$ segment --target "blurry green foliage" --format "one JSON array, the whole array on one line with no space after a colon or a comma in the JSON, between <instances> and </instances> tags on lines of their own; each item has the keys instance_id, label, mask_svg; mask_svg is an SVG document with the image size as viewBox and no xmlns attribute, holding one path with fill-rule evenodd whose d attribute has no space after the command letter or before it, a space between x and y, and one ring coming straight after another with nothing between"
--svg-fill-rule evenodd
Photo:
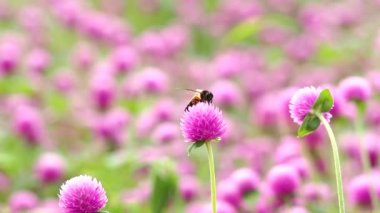
<instances>
[{"instance_id":1,"label":"blurry green foliage","mask_svg":"<svg viewBox=\"0 0 380 213\"><path fill-rule=\"evenodd\" d=\"M167 209L169 205L176 197L178 189L178 179L174 163L168 159L164 159L156 162L151 166L152 172L152 184L151 205L151 209L152 213L161 213L166 212L165 209Z\"/></svg>"},{"instance_id":2,"label":"blurry green foliage","mask_svg":"<svg viewBox=\"0 0 380 213\"><path fill-rule=\"evenodd\" d=\"M228 44L234 44L242 42L248 39L253 37L261 28L261 23L259 19L249 19L238 24L231 29L227 34L224 39Z\"/></svg>"},{"instance_id":3,"label":"blurry green foliage","mask_svg":"<svg viewBox=\"0 0 380 213\"><path fill-rule=\"evenodd\" d=\"M52 109L55 113L61 114L65 113L69 111L69 103L67 99L63 96L60 94L52 92L49 93L48 93L44 96L46 99L46 106L47 106Z\"/></svg>"},{"instance_id":4,"label":"blurry green foliage","mask_svg":"<svg viewBox=\"0 0 380 213\"><path fill-rule=\"evenodd\" d=\"M127 0L125 7L126 9L124 15L125 19L132 25L134 32L138 34L148 29L152 28L156 28L160 27L165 26L175 19L175 12L173 6L172 0L159 0L159 9L155 10L152 12L143 11L141 6L144 6L137 0Z\"/></svg>"},{"instance_id":5,"label":"blurry green foliage","mask_svg":"<svg viewBox=\"0 0 380 213\"><path fill-rule=\"evenodd\" d=\"M0 78L0 95L13 94L22 94L28 96L29 96L35 93L34 89L32 87L28 82L28 81L24 76L18 75L11 75L13 76L3 77L5 78Z\"/></svg>"}]
</instances>

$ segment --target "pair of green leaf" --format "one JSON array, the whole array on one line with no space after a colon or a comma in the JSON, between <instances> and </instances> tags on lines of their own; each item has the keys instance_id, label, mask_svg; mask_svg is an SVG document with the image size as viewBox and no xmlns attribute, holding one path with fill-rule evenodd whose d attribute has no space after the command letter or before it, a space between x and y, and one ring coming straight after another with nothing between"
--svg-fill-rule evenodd
<instances>
[{"instance_id":1,"label":"pair of green leaf","mask_svg":"<svg viewBox=\"0 0 380 213\"><path fill-rule=\"evenodd\" d=\"M188 146L187 153L189 157L191 153L191 151L195 148L199 148L203 146L207 141L196 141L198 142L193 142L192 144ZM208 142L210 142L214 141L219 142L221 141L221 138L217 138L215 139Z\"/></svg>"},{"instance_id":2,"label":"pair of green leaf","mask_svg":"<svg viewBox=\"0 0 380 213\"><path fill-rule=\"evenodd\" d=\"M319 126L321 122L321 121L318 116L319 115L325 112L329 112L332 108L334 103L333 97L331 93L328 89L324 89L320 94L313 106L312 108L312 112L311 112L305 117L303 122L299 129L298 130L298 137L303 137L311 133L316 130Z\"/></svg>"}]
</instances>

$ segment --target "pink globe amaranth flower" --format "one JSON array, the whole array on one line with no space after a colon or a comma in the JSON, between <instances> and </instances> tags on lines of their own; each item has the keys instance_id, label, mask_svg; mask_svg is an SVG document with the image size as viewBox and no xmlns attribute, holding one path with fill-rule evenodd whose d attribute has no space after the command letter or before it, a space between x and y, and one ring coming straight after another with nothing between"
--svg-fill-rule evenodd
<instances>
[{"instance_id":1,"label":"pink globe amaranth flower","mask_svg":"<svg viewBox=\"0 0 380 213\"><path fill-rule=\"evenodd\" d=\"M285 165L286 164L282 165L279 165L274 167L270 170L268 175L267 178L268 183L273 192L277 197L282 198L285 196L292 195L298 191L300 184L300 178L296 170L293 166Z\"/></svg>"},{"instance_id":2,"label":"pink globe amaranth flower","mask_svg":"<svg viewBox=\"0 0 380 213\"><path fill-rule=\"evenodd\" d=\"M112 64L119 73L129 71L135 67L137 65L138 61L138 56L135 50L129 47L123 46L125 47L119 47L112 52L111 57Z\"/></svg>"},{"instance_id":3,"label":"pink globe amaranth flower","mask_svg":"<svg viewBox=\"0 0 380 213\"><path fill-rule=\"evenodd\" d=\"M113 77L110 73L104 72L106 73L102 73L98 72L100 73L94 73L91 80L90 85L91 98L96 107L102 110L109 108L113 102L115 98L115 88L116 90L115 83Z\"/></svg>"},{"instance_id":4,"label":"pink globe amaranth flower","mask_svg":"<svg viewBox=\"0 0 380 213\"><path fill-rule=\"evenodd\" d=\"M157 57L159 58L163 57L167 55L166 44L165 46L165 41L162 37L159 32L144 32L139 39L138 44L139 48L143 53L153 57Z\"/></svg>"},{"instance_id":5,"label":"pink globe amaranth flower","mask_svg":"<svg viewBox=\"0 0 380 213\"><path fill-rule=\"evenodd\" d=\"M12 213L20 213L26 211L30 211L34 209L38 204L38 200L37 196L33 193L28 191L17 191L19 192L14 192L10 197L9 202L9 206L11 210Z\"/></svg>"},{"instance_id":6,"label":"pink globe amaranth flower","mask_svg":"<svg viewBox=\"0 0 380 213\"><path fill-rule=\"evenodd\" d=\"M300 157L292 159L287 162L286 161L286 165L290 165L290 166L294 167L294 168L298 174L300 178L304 179L304 180L310 177L311 169L310 162L306 159L303 157Z\"/></svg>"},{"instance_id":7,"label":"pink globe amaranth flower","mask_svg":"<svg viewBox=\"0 0 380 213\"><path fill-rule=\"evenodd\" d=\"M199 184L197 180L197 179L192 176L188 175L181 177L179 188L181 196L184 200L188 202L192 200L199 195Z\"/></svg>"},{"instance_id":8,"label":"pink globe amaranth flower","mask_svg":"<svg viewBox=\"0 0 380 213\"><path fill-rule=\"evenodd\" d=\"M280 107L279 109L278 104L279 100L276 95L272 94L268 94L260 97L256 104L253 108L252 111L253 111L251 117L252 122L259 124L261 126L269 128L278 126L281 116Z\"/></svg>"},{"instance_id":9,"label":"pink globe amaranth flower","mask_svg":"<svg viewBox=\"0 0 380 213\"><path fill-rule=\"evenodd\" d=\"M30 106L18 106L16 110L15 111L13 119L13 127L15 132L19 135L26 141L31 144L35 144L40 143L42 142L43 136L44 127L42 118L40 114L37 110Z\"/></svg>"},{"instance_id":10,"label":"pink globe amaranth flower","mask_svg":"<svg viewBox=\"0 0 380 213\"><path fill-rule=\"evenodd\" d=\"M314 150L321 146L325 143L326 137L326 132L321 129L319 129L306 136L304 138L305 143L307 144L310 149L314 149ZM334 107L335 109L335 105L334 103Z\"/></svg>"},{"instance_id":11,"label":"pink globe amaranth flower","mask_svg":"<svg viewBox=\"0 0 380 213\"><path fill-rule=\"evenodd\" d=\"M79 43L75 49L73 53L73 56L72 60L74 64L82 70L88 70L94 63L96 56L96 52L94 47L89 44L85 43Z\"/></svg>"},{"instance_id":12,"label":"pink globe amaranth flower","mask_svg":"<svg viewBox=\"0 0 380 213\"><path fill-rule=\"evenodd\" d=\"M80 175L69 180L64 183L61 187L59 195L59 206L63 211L65 213L95 213L104 208L108 200L104 189L99 181L94 178L90 176L84 175Z\"/></svg>"},{"instance_id":13,"label":"pink globe amaranth flower","mask_svg":"<svg viewBox=\"0 0 380 213\"><path fill-rule=\"evenodd\" d=\"M310 4L303 7L301 9L298 16L298 20L306 31L314 36L318 39L327 39L331 38L334 34L333 33L333 28L331 18L329 11L325 8L319 5L314 4Z\"/></svg>"},{"instance_id":14,"label":"pink globe amaranth flower","mask_svg":"<svg viewBox=\"0 0 380 213\"><path fill-rule=\"evenodd\" d=\"M379 136L378 134L372 132L368 132L364 137L362 142L364 150L369 158L370 165L374 167L379 164L378 163L380 152L380 145L378 144ZM343 136L341 140L342 142L342 147L347 156L355 160L359 163L361 162L360 151L360 139L358 135L348 134Z\"/></svg>"},{"instance_id":15,"label":"pink globe amaranth flower","mask_svg":"<svg viewBox=\"0 0 380 213\"><path fill-rule=\"evenodd\" d=\"M334 106L331 110L330 113L331 113L333 117L347 117L350 112L350 106L346 99L345 99L337 88L332 88L331 90L333 98L334 98Z\"/></svg>"},{"instance_id":16,"label":"pink globe amaranth flower","mask_svg":"<svg viewBox=\"0 0 380 213\"><path fill-rule=\"evenodd\" d=\"M368 107L367 107L365 119L366 123L367 123L372 126L376 126L376 127L380 125L380 104L375 101L371 101L369 102L368 103Z\"/></svg>"},{"instance_id":17,"label":"pink globe amaranth flower","mask_svg":"<svg viewBox=\"0 0 380 213\"><path fill-rule=\"evenodd\" d=\"M219 138L223 135L226 130L225 123L223 120L222 113L218 108L211 104L203 103L199 103L194 106L189 108L189 111L185 111L185 112L181 120L181 129L184 137L187 142L212 141Z\"/></svg>"},{"instance_id":18,"label":"pink globe amaranth flower","mask_svg":"<svg viewBox=\"0 0 380 213\"><path fill-rule=\"evenodd\" d=\"M286 29L282 27L272 26L267 26L261 31L259 35L261 40L266 43L272 45L281 45L287 40L290 35L290 32Z\"/></svg>"},{"instance_id":19,"label":"pink globe amaranth flower","mask_svg":"<svg viewBox=\"0 0 380 213\"><path fill-rule=\"evenodd\" d=\"M161 122L175 120L173 119L177 117L177 113L174 113L177 111L178 105L178 104L173 101L175 100L170 99L166 98L168 99L163 99L157 102L153 108L152 111L152 113L156 120L160 121Z\"/></svg>"},{"instance_id":20,"label":"pink globe amaranth flower","mask_svg":"<svg viewBox=\"0 0 380 213\"><path fill-rule=\"evenodd\" d=\"M334 17L332 17L334 24L346 27L352 26L359 23L361 20L363 16L363 5L359 3L352 1L353 2L338 3L330 8L329 13L334 14Z\"/></svg>"},{"instance_id":21,"label":"pink globe amaranth flower","mask_svg":"<svg viewBox=\"0 0 380 213\"><path fill-rule=\"evenodd\" d=\"M162 93L166 91L168 89L169 85L169 79L166 73L161 70L161 69L153 67L148 67L144 69L139 73L139 77L141 88L144 91L152 93Z\"/></svg>"},{"instance_id":22,"label":"pink globe amaranth flower","mask_svg":"<svg viewBox=\"0 0 380 213\"><path fill-rule=\"evenodd\" d=\"M169 143L177 139L180 134L177 124L171 122L168 122L160 124L154 131L153 130L152 137L153 141L156 142L163 144L165 143Z\"/></svg>"},{"instance_id":23,"label":"pink globe amaranth flower","mask_svg":"<svg viewBox=\"0 0 380 213\"><path fill-rule=\"evenodd\" d=\"M50 64L51 59L50 55L46 50L37 48L37 49L32 50L29 54L26 60L27 65L26 65L28 69L32 72L36 74L43 74L43 72L47 69Z\"/></svg>"},{"instance_id":24,"label":"pink globe amaranth flower","mask_svg":"<svg viewBox=\"0 0 380 213\"><path fill-rule=\"evenodd\" d=\"M256 210L253 212L262 213L268 213L275 212L276 207L277 207L273 202L273 192L268 184L264 182L262 182L259 187L259 195L258 199L254 208Z\"/></svg>"},{"instance_id":25,"label":"pink globe amaranth flower","mask_svg":"<svg viewBox=\"0 0 380 213\"><path fill-rule=\"evenodd\" d=\"M103 139L115 145L121 145L123 141L123 135L125 128L129 123L130 122L130 118L129 116L124 110L116 108L108 112L98 119L96 125L95 123L95 128L96 134L102 138Z\"/></svg>"},{"instance_id":26,"label":"pink globe amaranth flower","mask_svg":"<svg viewBox=\"0 0 380 213\"><path fill-rule=\"evenodd\" d=\"M55 1L52 5L53 12L54 14L58 19L58 20L67 26L72 28L77 27L80 20L83 16L84 9L81 7L83 7L80 2L74 1Z\"/></svg>"},{"instance_id":27,"label":"pink globe amaranth flower","mask_svg":"<svg viewBox=\"0 0 380 213\"><path fill-rule=\"evenodd\" d=\"M364 207L371 207L372 203L371 202L371 197L370 192L371 182L376 181L370 174L363 174L353 178L349 183L348 186L348 196L351 202L357 205Z\"/></svg>"},{"instance_id":28,"label":"pink globe amaranth flower","mask_svg":"<svg viewBox=\"0 0 380 213\"><path fill-rule=\"evenodd\" d=\"M75 78L72 74L65 71L61 71L56 74L53 79L55 88L60 92L65 94L68 93L74 89L75 85Z\"/></svg>"},{"instance_id":29,"label":"pink globe amaranth flower","mask_svg":"<svg viewBox=\"0 0 380 213\"><path fill-rule=\"evenodd\" d=\"M251 64L256 62L252 62L252 58L249 54L237 51L227 51L229 52L222 53L217 56L214 60L212 65L212 69L215 70L216 74L221 77L226 78L230 78L236 76L240 74L247 69L251 69L252 68Z\"/></svg>"},{"instance_id":30,"label":"pink globe amaranth flower","mask_svg":"<svg viewBox=\"0 0 380 213\"><path fill-rule=\"evenodd\" d=\"M320 88L310 87L305 87L303 88L298 90L293 96L290 101L289 108L290 115L294 122L300 125L302 124L304 119L311 111L313 106L319 95L322 90ZM324 116L326 120L330 120L332 116L330 113L326 112L322 114Z\"/></svg>"},{"instance_id":31,"label":"pink globe amaranth flower","mask_svg":"<svg viewBox=\"0 0 380 213\"><path fill-rule=\"evenodd\" d=\"M249 168L240 168L232 173L231 176L231 180L235 183L239 190L242 196L250 192L254 191L258 189L260 183L260 179L257 173L251 169Z\"/></svg>"},{"instance_id":32,"label":"pink globe amaranth flower","mask_svg":"<svg viewBox=\"0 0 380 213\"><path fill-rule=\"evenodd\" d=\"M209 91L213 91L214 96L214 100L216 104L224 106L229 107L242 104L243 99L243 97L242 93L236 84L231 81L225 80L221 80L212 85Z\"/></svg>"},{"instance_id":33,"label":"pink globe amaranth flower","mask_svg":"<svg viewBox=\"0 0 380 213\"><path fill-rule=\"evenodd\" d=\"M280 143L274 153L274 158L276 163L284 163L293 159L298 158L302 156L302 147L297 138L291 136L287 136L282 138Z\"/></svg>"},{"instance_id":34,"label":"pink globe amaranth flower","mask_svg":"<svg viewBox=\"0 0 380 213\"><path fill-rule=\"evenodd\" d=\"M307 35L301 35L303 36L296 37L290 40L285 46L285 50L288 55L292 58L299 61L303 61L307 60L315 53L316 49L315 41Z\"/></svg>"},{"instance_id":35,"label":"pink globe amaranth flower","mask_svg":"<svg viewBox=\"0 0 380 213\"><path fill-rule=\"evenodd\" d=\"M226 202L230 204L235 208L238 209L242 207L243 201L242 194L240 193L240 189L238 185L234 184L236 183L234 182L229 179L228 180L224 180L219 183L217 189L217 198L218 200Z\"/></svg>"},{"instance_id":36,"label":"pink globe amaranth flower","mask_svg":"<svg viewBox=\"0 0 380 213\"><path fill-rule=\"evenodd\" d=\"M188 39L188 33L186 28L179 25L173 25L175 26L170 26L165 29L161 32L161 36L165 43L167 53L165 54L169 55L173 55L180 51L186 44Z\"/></svg>"},{"instance_id":37,"label":"pink globe amaranth flower","mask_svg":"<svg viewBox=\"0 0 380 213\"><path fill-rule=\"evenodd\" d=\"M59 154L53 153L43 153L39 158L35 166L35 172L37 177L40 182L45 183L51 183L56 182L62 178L64 176L66 168L66 164L63 158Z\"/></svg>"},{"instance_id":38,"label":"pink globe amaranth flower","mask_svg":"<svg viewBox=\"0 0 380 213\"><path fill-rule=\"evenodd\" d=\"M0 47L0 75L7 75L13 72L16 68L18 66L21 55L21 49L20 44L19 44L15 41L10 41L6 40L1 42Z\"/></svg>"},{"instance_id":39,"label":"pink globe amaranth flower","mask_svg":"<svg viewBox=\"0 0 380 213\"><path fill-rule=\"evenodd\" d=\"M147 137L151 132L159 121L154 116L152 111L148 110L143 112L137 117L136 124L136 129L137 137L142 138Z\"/></svg>"},{"instance_id":40,"label":"pink globe amaranth flower","mask_svg":"<svg viewBox=\"0 0 380 213\"><path fill-rule=\"evenodd\" d=\"M332 197L332 193L331 190L327 184L321 183L312 183L312 182L304 185L301 190L301 196L307 201L305 202L314 203L320 201L327 201Z\"/></svg>"},{"instance_id":41,"label":"pink globe amaranth flower","mask_svg":"<svg viewBox=\"0 0 380 213\"><path fill-rule=\"evenodd\" d=\"M44 16L43 9L39 7L33 6L26 6L28 7L24 7L19 11L18 20L19 24L29 33L33 34L36 33L42 33L42 32L44 25L43 21L45 17Z\"/></svg>"},{"instance_id":42,"label":"pink globe amaranth flower","mask_svg":"<svg viewBox=\"0 0 380 213\"><path fill-rule=\"evenodd\" d=\"M372 91L371 87L369 83L365 78L357 76L351 76L344 79L339 83L339 87L338 88L342 96L348 101L367 101L370 97L372 93Z\"/></svg>"}]
</instances>

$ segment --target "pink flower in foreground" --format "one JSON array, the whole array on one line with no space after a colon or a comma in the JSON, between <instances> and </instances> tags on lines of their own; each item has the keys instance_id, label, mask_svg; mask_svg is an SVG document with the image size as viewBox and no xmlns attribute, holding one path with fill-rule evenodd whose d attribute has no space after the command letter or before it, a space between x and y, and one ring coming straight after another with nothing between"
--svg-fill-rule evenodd
<instances>
[{"instance_id":1,"label":"pink flower in foreground","mask_svg":"<svg viewBox=\"0 0 380 213\"><path fill-rule=\"evenodd\" d=\"M65 213L95 213L104 208L108 200L105 191L100 182L99 182L94 178L90 176L84 175L80 175L69 180L61 186L59 197L59 206L63 211Z\"/></svg>"},{"instance_id":2,"label":"pink flower in foreground","mask_svg":"<svg viewBox=\"0 0 380 213\"><path fill-rule=\"evenodd\" d=\"M225 123L223 120L222 113L218 108L213 105L205 103L200 103L188 109L190 110L185 112L181 120L181 128L184 138L189 142L208 141L213 140L219 138L223 135L226 130Z\"/></svg>"},{"instance_id":3,"label":"pink flower in foreground","mask_svg":"<svg viewBox=\"0 0 380 213\"><path fill-rule=\"evenodd\" d=\"M300 89L295 93L290 101L289 108L290 115L294 122L300 125L302 124L304 119L311 111L313 106L319 95L321 91L321 89L320 88L310 87L305 87L301 89ZM330 113L326 112L327 113L323 113L323 116L329 121L332 116Z\"/></svg>"}]
</instances>

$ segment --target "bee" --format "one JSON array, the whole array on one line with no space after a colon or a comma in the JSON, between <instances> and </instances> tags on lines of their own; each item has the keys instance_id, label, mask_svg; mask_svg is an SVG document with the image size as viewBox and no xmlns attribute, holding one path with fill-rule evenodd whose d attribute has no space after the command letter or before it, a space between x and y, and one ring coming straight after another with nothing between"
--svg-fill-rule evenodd
<instances>
[{"instance_id":1,"label":"bee","mask_svg":"<svg viewBox=\"0 0 380 213\"><path fill-rule=\"evenodd\" d=\"M212 103L213 99L213 95L210 91L206 90L198 89L194 90L190 89L186 89L186 90L195 92L195 93L188 105L186 107L184 111L189 111L189 108L199 103L199 102Z\"/></svg>"}]
</instances>

